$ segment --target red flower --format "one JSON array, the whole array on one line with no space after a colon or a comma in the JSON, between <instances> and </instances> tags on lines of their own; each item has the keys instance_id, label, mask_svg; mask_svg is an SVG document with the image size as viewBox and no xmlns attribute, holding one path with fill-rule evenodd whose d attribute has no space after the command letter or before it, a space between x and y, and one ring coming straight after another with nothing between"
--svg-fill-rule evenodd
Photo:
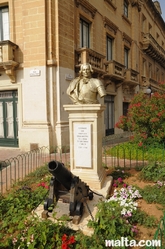
<instances>
[{"instance_id":1,"label":"red flower","mask_svg":"<svg viewBox=\"0 0 165 249\"><path fill-rule=\"evenodd\" d=\"M39 188L40 186L44 188L49 189L49 185L48 187L45 182L42 182L37 185Z\"/></svg>"},{"instance_id":2,"label":"red flower","mask_svg":"<svg viewBox=\"0 0 165 249\"><path fill-rule=\"evenodd\" d=\"M74 236L70 236L69 240L68 237L65 233L62 237L62 243L61 248L64 249L69 249L70 247L68 245L74 244L76 241Z\"/></svg>"},{"instance_id":3,"label":"red flower","mask_svg":"<svg viewBox=\"0 0 165 249\"><path fill-rule=\"evenodd\" d=\"M62 244L61 248L64 249L68 249L68 247L66 243L64 244Z\"/></svg>"},{"instance_id":4,"label":"red flower","mask_svg":"<svg viewBox=\"0 0 165 249\"><path fill-rule=\"evenodd\" d=\"M63 242L67 240L67 235L65 233L62 237L62 240Z\"/></svg>"},{"instance_id":5,"label":"red flower","mask_svg":"<svg viewBox=\"0 0 165 249\"><path fill-rule=\"evenodd\" d=\"M68 244L73 244L77 241L75 241L75 237L73 236L72 235L69 239Z\"/></svg>"},{"instance_id":6,"label":"red flower","mask_svg":"<svg viewBox=\"0 0 165 249\"><path fill-rule=\"evenodd\" d=\"M144 144L141 142L139 142L138 145L140 147Z\"/></svg>"}]
</instances>

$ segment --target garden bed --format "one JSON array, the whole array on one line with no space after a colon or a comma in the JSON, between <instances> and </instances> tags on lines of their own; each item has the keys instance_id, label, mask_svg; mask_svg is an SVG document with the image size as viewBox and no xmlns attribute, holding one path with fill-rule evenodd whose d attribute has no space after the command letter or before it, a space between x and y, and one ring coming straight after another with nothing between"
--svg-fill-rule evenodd
<instances>
[{"instance_id":1,"label":"garden bed","mask_svg":"<svg viewBox=\"0 0 165 249\"><path fill-rule=\"evenodd\" d=\"M85 236L80 232L71 230L66 228L65 224L58 223L54 224L46 220L42 222L38 222L37 218L27 220L26 215L29 216L31 210L35 208L35 205L45 199L45 195L50 181L50 176L47 171L45 166L27 177L25 181L14 187L10 194L0 200L0 208L2 220L0 220L1 227L0 234L0 248L6 249L27 248L33 249L40 248L40 249L45 248L51 249L70 248L67 241L72 242L71 247L77 249L95 249L97 244L98 249L105 248L104 241L106 239L117 239L121 236L125 237L134 238L138 240L152 240L153 238L159 222L162 217L165 210L163 201L161 204L154 202L147 203L143 197L135 199L138 204L137 210L141 210L143 212L138 214L138 217L134 211L135 217L132 221L132 216L127 220L131 222L126 225L127 218L125 219L121 219L121 208L113 203L109 205L110 208L112 204L112 213L107 213L107 209L100 209L100 216L97 217L101 220L92 225L95 232L91 237ZM110 192L111 197L116 189L121 189L124 183L127 186L135 186L140 191L149 186L151 190L155 187L157 183L153 181L145 180L140 179L140 172L135 169L125 170L122 169L118 170L112 170L108 173L113 176L114 172L118 172L117 179L119 176L121 185L118 187L113 187ZM156 191L163 192L162 186L157 185ZM137 233L132 233L130 230L136 226ZM151 196L148 195L149 200L153 196L151 191ZM154 200L161 200L160 195L159 197ZM112 215L116 216L116 219L112 219ZM154 171L152 168L152 176L154 176ZM62 245L67 245L69 247L62 247ZM107 208L106 203L102 204ZM149 177L151 172L147 172ZM65 240L67 236L69 240ZM111 236L112 232L115 234ZM108 214L111 216L105 216ZM113 209L113 204L115 208Z\"/></svg>"},{"instance_id":2,"label":"garden bed","mask_svg":"<svg viewBox=\"0 0 165 249\"><path fill-rule=\"evenodd\" d=\"M157 203L148 203L143 199L139 199L137 200L138 204L138 207L143 211L150 216L154 216L159 222L162 217L163 217L163 206ZM139 179L140 177L140 172L135 170L136 169L132 169L128 171L126 172L128 172L132 175L126 179L125 180L124 182L129 185L132 185L137 186L143 189L147 186L154 186L155 184L155 183L148 181L143 181ZM137 227L139 231L137 237L138 240L149 240L153 239L155 233L157 228L152 228L154 227L148 228L147 228L143 226L137 225Z\"/></svg>"}]
</instances>

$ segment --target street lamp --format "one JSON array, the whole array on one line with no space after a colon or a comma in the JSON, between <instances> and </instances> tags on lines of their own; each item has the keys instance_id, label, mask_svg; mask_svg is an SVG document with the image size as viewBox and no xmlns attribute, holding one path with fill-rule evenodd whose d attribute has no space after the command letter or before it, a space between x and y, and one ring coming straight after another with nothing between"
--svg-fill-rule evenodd
<instances>
[{"instance_id":1,"label":"street lamp","mask_svg":"<svg viewBox=\"0 0 165 249\"><path fill-rule=\"evenodd\" d=\"M146 89L146 94L149 95L150 98L152 94L152 90L150 86Z\"/></svg>"}]
</instances>

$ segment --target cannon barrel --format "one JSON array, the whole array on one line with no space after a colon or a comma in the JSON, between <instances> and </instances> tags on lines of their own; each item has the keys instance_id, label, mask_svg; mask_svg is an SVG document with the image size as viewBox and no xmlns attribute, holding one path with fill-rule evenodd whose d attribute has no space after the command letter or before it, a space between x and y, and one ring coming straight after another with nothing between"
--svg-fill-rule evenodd
<instances>
[{"instance_id":1,"label":"cannon barrel","mask_svg":"<svg viewBox=\"0 0 165 249\"><path fill-rule=\"evenodd\" d=\"M64 164L57 161L55 161L53 160L48 163L49 172L56 178L58 182L62 184L68 191L70 190L73 177L73 174L69 171L67 169L64 165Z\"/></svg>"}]
</instances>

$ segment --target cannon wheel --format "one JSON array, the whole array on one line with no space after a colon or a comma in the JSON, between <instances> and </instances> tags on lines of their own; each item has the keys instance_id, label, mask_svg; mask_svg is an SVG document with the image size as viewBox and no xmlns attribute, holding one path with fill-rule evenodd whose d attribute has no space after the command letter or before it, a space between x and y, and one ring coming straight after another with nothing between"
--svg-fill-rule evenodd
<instances>
[{"instance_id":1,"label":"cannon wheel","mask_svg":"<svg viewBox=\"0 0 165 249\"><path fill-rule=\"evenodd\" d=\"M83 212L83 207L84 209L83 204L82 202L78 202L76 206L75 215L82 216Z\"/></svg>"},{"instance_id":2,"label":"cannon wheel","mask_svg":"<svg viewBox=\"0 0 165 249\"><path fill-rule=\"evenodd\" d=\"M89 195L89 200L92 200L93 198L93 193L91 192L89 192L88 197Z\"/></svg>"},{"instance_id":3,"label":"cannon wheel","mask_svg":"<svg viewBox=\"0 0 165 249\"><path fill-rule=\"evenodd\" d=\"M46 198L45 202L44 200L44 210L48 210L51 205L53 204L53 200L49 198Z\"/></svg>"},{"instance_id":4,"label":"cannon wheel","mask_svg":"<svg viewBox=\"0 0 165 249\"><path fill-rule=\"evenodd\" d=\"M69 211L70 211L70 215L73 216L75 211L76 203L74 202L70 202Z\"/></svg>"}]
</instances>

